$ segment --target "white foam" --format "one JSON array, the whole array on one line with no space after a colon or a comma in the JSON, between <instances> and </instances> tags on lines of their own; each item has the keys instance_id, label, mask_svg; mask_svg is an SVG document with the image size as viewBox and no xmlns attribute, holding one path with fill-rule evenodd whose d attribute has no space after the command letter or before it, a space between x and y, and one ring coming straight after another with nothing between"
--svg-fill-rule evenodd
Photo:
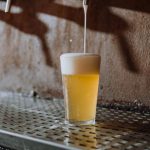
<instances>
[{"instance_id":1,"label":"white foam","mask_svg":"<svg viewBox=\"0 0 150 150\"><path fill-rule=\"evenodd\" d=\"M61 66L61 70L62 74L67 74L65 75L70 74L99 74L100 68L100 56L95 54L89 53L65 53L67 54L63 54L60 56Z\"/></svg>"}]
</instances>

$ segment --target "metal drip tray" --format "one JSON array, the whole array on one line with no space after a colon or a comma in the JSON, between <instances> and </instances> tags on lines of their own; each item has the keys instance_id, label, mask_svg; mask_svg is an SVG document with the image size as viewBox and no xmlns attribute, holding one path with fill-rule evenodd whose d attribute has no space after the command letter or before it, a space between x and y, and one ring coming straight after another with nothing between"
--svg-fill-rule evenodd
<instances>
[{"instance_id":1,"label":"metal drip tray","mask_svg":"<svg viewBox=\"0 0 150 150\"><path fill-rule=\"evenodd\" d=\"M24 97L18 94L11 94L7 95L0 96L0 145L8 147L11 149L19 150L24 149L32 150L65 149L80 149L95 150L93 149L106 150L150 150L150 111L145 112L128 110L122 109L118 109L114 107L98 106L97 109L97 114L96 125L86 126L66 126L64 123L64 109L63 100L53 100L35 99L27 97Z\"/></svg>"}]
</instances>

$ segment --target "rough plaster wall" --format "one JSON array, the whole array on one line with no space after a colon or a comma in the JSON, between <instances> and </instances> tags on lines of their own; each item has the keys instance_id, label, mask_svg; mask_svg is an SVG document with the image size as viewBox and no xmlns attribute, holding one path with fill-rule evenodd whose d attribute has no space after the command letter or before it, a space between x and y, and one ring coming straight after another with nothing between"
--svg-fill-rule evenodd
<instances>
[{"instance_id":1,"label":"rough plaster wall","mask_svg":"<svg viewBox=\"0 0 150 150\"><path fill-rule=\"evenodd\" d=\"M59 64L59 57L62 52L83 52L83 11L81 7L81 1L77 0L25 0L14 0L11 9L11 13L6 14L3 12L4 6L4 1L0 1L0 83L0 91L12 91L27 92L33 89L37 90L41 95L59 97L57 96L62 96L62 91L61 78ZM101 78L99 94L99 98L105 100L135 101L139 101L145 104L150 105L150 39L150 9L149 0L125 0L121 1L115 0L91 0L88 12L88 52L93 52L98 53L102 56L101 71Z\"/></svg>"}]
</instances>

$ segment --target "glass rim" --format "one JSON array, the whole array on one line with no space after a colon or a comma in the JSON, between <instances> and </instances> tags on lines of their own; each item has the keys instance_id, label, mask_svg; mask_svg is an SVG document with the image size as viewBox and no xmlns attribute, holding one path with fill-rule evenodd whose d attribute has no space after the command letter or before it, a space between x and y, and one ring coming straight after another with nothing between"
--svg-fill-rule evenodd
<instances>
[{"instance_id":1,"label":"glass rim","mask_svg":"<svg viewBox=\"0 0 150 150\"><path fill-rule=\"evenodd\" d=\"M88 56L95 57L102 57L98 54L94 53L63 53L63 55L62 53L60 57L81 57L79 56L84 57Z\"/></svg>"}]
</instances>

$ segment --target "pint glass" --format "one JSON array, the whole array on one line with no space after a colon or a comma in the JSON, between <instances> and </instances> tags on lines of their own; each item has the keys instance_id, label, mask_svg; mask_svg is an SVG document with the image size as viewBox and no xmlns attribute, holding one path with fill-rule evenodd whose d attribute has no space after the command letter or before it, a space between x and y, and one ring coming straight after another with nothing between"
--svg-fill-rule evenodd
<instances>
[{"instance_id":1,"label":"pint glass","mask_svg":"<svg viewBox=\"0 0 150 150\"><path fill-rule=\"evenodd\" d=\"M95 124L96 109L97 101L98 90L100 69L100 56L95 54L89 53L65 53L67 54L63 54L60 56L61 66L61 70L63 83L63 87L65 106L65 117L66 121L64 121L68 124L75 125L82 125Z\"/></svg>"}]
</instances>

